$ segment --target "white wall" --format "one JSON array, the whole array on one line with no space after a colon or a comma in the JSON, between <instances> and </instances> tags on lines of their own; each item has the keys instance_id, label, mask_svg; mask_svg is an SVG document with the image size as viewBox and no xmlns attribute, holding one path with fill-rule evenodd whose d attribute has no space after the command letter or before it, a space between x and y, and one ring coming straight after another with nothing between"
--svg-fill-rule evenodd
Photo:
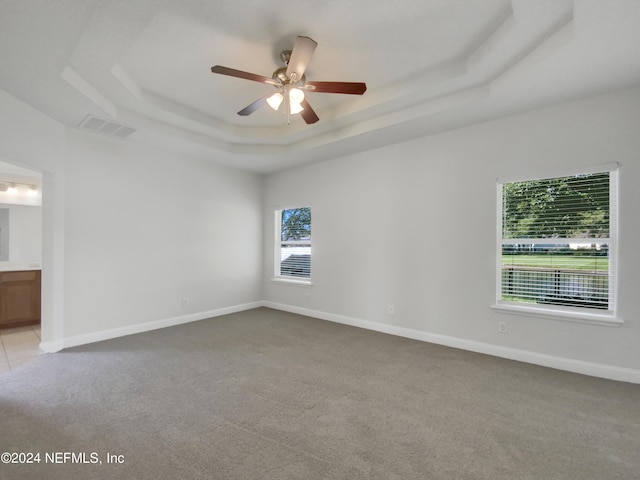
<instances>
[{"instance_id":1,"label":"white wall","mask_svg":"<svg viewBox=\"0 0 640 480\"><path fill-rule=\"evenodd\" d=\"M4 160L43 173L42 339L46 348L51 350L197 318L261 300L262 178L256 175L216 166L211 162L175 156L158 149L137 145L133 142L67 129L26 104L0 90L0 154ZM183 297L190 299L187 306L180 305Z\"/></svg>"},{"instance_id":2,"label":"white wall","mask_svg":"<svg viewBox=\"0 0 640 480\"><path fill-rule=\"evenodd\" d=\"M261 176L217 166L210 162L185 158L177 158L160 150L154 150L128 142L70 129L67 133L68 152L65 189L65 337L124 327L259 301L261 297L261 239ZM188 306L182 306L182 298L188 298Z\"/></svg>"},{"instance_id":3,"label":"white wall","mask_svg":"<svg viewBox=\"0 0 640 480\"><path fill-rule=\"evenodd\" d=\"M548 108L272 175L264 178L135 144L65 128L0 90L0 154L8 161L43 172L43 341L63 346L67 339L92 340L107 332L118 334L164 319L179 318L259 301L373 323L384 330L415 332L445 338L615 367L640 370L640 302L637 298L640 253L636 247L640 226L636 220L640 202L640 135L640 89L635 89ZM500 314L488 308L495 298L495 181L497 177L608 163L621 163L619 313L626 323L616 328ZM287 286L270 282L273 259L273 209L309 203L313 208L313 288ZM496 333L499 319L510 323L507 336ZM395 304L396 314L387 314L388 303ZM182 296L191 299L187 308L180 305Z\"/></svg>"},{"instance_id":4,"label":"white wall","mask_svg":"<svg viewBox=\"0 0 640 480\"><path fill-rule=\"evenodd\" d=\"M640 205L640 134L640 89L634 89L552 107L268 176L265 185L264 225L265 231L264 264L265 299L274 305L349 322L355 320L384 331L412 332L417 338L423 332L435 338L461 339L460 345L493 345L498 350L533 352L540 358L548 356L631 369L640 369L640 301L636 292L640 283L640 256L636 246L640 231L637 215ZM560 169L611 163L620 163L620 236L619 315L626 321L622 327L599 326L498 313L489 308L495 299L496 178L505 176L554 171ZM312 287L306 288L269 282L273 267L273 210L280 207L311 204L313 230ZM509 334L497 334L497 321L508 321ZM395 305L395 315L387 314L387 304Z\"/></svg>"}]
</instances>

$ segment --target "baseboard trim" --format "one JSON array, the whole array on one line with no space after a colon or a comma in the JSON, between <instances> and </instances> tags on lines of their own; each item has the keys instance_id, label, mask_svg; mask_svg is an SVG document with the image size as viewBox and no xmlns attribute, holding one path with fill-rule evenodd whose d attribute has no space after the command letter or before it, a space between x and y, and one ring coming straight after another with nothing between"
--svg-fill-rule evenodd
<instances>
[{"instance_id":1,"label":"baseboard trim","mask_svg":"<svg viewBox=\"0 0 640 480\"><path fill-rule=\"evenodd\" d=\"M63 340L54 340L56 341L41 342L38 347L46 353L54 353L60 351L65 348Z\"/></svg>"},{"instance_id":2,"label":"baseboard trim","mask_svg":"<svg viewBox=\"0 0 640 480\"><path fill-rule=\"evenodd\" d=\"M44 342L40 343L40 348L47 353L54 353L67 348L88 344L120 337L144 332L188 323L215 317L257 308L263 306L263 302L258 301L185 315L132 325L85 334L73 336L49 342Z\"/></svg>"},{"instance_id":3,"label":"baseboard trim","mask_svg":"<svg viewBox=\"0 0 640 480\"><path fill-rule=\"evenodd\" d=\"M47 353L53 353L68 348L115 338L183 324L261 307L265 307L383 333L499 357L601 378L640 384L640 370L626 368L548 355L514 348L506 347L448 336L336 314L269 301L257 301L217 309L169 318L69 337L40 344L40 348Z\"/></svg>"},{"instance_id":4,"label":"baseboard trim","mask_svg":"<svg viewBox=\"0 0 640 480\"><path fill-rule=\"evenodd\" d=\"M506 347L437 334L340 315L275 302L265 301L261 305L270 308L370 330L460 349L494 356L580 374L613 380L640 384L640 370L626 368L554 356L508 347Z\"/></svg>"}]
</instances>

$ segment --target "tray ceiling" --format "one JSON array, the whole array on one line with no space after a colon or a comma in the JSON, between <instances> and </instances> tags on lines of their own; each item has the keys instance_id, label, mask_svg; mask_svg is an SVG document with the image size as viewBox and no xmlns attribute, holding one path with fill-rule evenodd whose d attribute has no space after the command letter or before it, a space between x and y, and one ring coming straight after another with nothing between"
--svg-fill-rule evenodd
<instances>
[{"instance_id":1,"label":"tray ceiling","mask_svg":"<svg viewBox=\"0 0 640 480\"><path fill-rule=\"evenodd\" d=\"M0 88L71 128L87 124L88 115L132 128L122 141L144 142L209 159L227 165L263 173L375 147L549 104L640 83L640 2L633 0L482 0L430 0L374 3L363 0L304 2L250 0L246 2L189 0L174 2L154 0L121 1L75 0L4 0L0 6ZM309 93L307 97L321 120L308 126L296 115L289 126L284 116L265 107L246 118L235 113L274 88L268 85L212 74L209 67L218 64L267 76L282 65L278 53L292 47L297 35L307 35L319 43L305 76L310 80L366 81L368 89L364 96Z\"/></svg>"}]
</instances>

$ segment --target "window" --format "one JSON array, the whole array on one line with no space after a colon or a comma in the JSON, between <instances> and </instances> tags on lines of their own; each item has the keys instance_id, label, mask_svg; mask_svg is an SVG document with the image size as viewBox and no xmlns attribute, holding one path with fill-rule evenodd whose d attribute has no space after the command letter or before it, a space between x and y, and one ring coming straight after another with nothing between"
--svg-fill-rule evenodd
<instances>
[{"instance_id":1,"label":"window","mask_svg":"<svg viewBox=\"0 0 640 480\"><path fill-rule=\"evenodd\" d=\"M311 274L311 207L276 210L276 243L275 266L275 278L309 281Z\"/></svg>"},{"instance_id":2,"label":"window","mask_svg":"<svg viewBox=\"0 0 640 480\"><path fill-rule=\"evenodd\" d=\"M499 306L515 306L532 308L541 312L556 311L581 314L614 315L616 288L615 265L616 260L617 202L617 167L604 167L589 172L548 178L501 181L498 185L499 208L497 302Z\"/></svg>"}]
</instances>

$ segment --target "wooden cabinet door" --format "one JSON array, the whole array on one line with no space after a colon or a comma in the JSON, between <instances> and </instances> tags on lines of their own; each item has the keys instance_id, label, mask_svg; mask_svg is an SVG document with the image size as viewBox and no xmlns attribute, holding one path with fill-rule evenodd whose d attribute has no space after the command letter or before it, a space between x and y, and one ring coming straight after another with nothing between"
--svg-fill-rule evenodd
<instances>
[{"instance_id":1,"label":"wooden cabinet door","mask_svg":"<svg viewBox=\"0 0 640 480\"><path fill-rule=\"evenodd\" d=\"M17 326L38 323L40 320L40 270L28 271L0 272L0 327Z\"/></svg>"}]
</instances>

